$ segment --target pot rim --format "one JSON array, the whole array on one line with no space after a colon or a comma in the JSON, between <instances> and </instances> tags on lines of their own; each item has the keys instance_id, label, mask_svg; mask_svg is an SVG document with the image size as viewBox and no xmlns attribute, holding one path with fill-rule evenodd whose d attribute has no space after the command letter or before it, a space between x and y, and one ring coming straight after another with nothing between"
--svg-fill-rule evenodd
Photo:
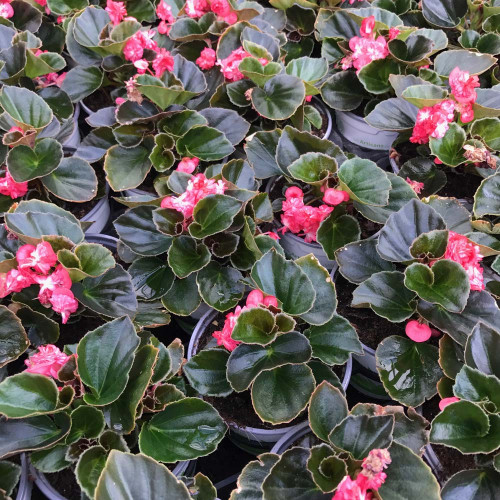
<instances>
[{"instance_id":1,"label":"pot rim","mask_svg":"<svg viewBox=\"0 0 500 500\"><path fill-rule=\"evenodd\" d=\"M208 311L201 317L192 333L188 347L187 354L187 358L188 360L195 355L198 341L208 325L220 312L215 310ZM264 429L247 426L240 426L234 423L230 423L228 424L231 429L240 431L244 433L253 434L253 433L268 436L278 433L282 434L284 430L285 434L286 434L305 424L302 421L301 423L285 427L273 429ZM345 364L345 369L344 376L341 382L344 392L349 384L352 372L352 356L350 356Z\"/></svg>"},{"instance_id":2,"label":"pot rim","mask_svg":"<svg viewBox=\"0 0 500 500\"><path fill-rule=\"evenodd\" d=\"M330 137L333 127L333 120L331 114L331 112L327 105L317 96L313 96L313 102L325 111L325 113L327 117L327 128L324 134L321 138L322 139L327 139Z\"/></svg>"},{"instance_id":3,"label":"pot rim","mask_svg":"<svg viewBox=\"0 0 500 500\"><path fill-rule=\"evenodd\" d=\"M28 459L25 452L20 455L21 465L21 475L19 481L18 487L18 491L16 496L16 500L31 500L33 482L30 479Z\"/></svg>"},{"instance_id":4,"label":"pot rim","mask_svg":"<svg viewBox=\"0 0 500 500\"><path fill-rule=\"evenodd\" d=\"M110 188L108 184L106 182L105 191L105 196L101 197L93 208L85 215L79 220L83 221L88 221L100 211L105 204L109 204L109 198Z\"/></svg>"}]
</instances>

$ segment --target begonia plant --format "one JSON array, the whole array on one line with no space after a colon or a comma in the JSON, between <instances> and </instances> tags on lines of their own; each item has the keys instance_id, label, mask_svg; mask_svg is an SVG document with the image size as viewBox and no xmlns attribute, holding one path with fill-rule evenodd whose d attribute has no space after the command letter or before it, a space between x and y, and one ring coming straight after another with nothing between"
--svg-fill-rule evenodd
<instances>
[{"instance_id":1,"label":"begonia plant","mask_svg":"<svg viewBox=\"0 0 500 500\"><path fill-rule=\"evenodd\" d=\"M54 345L42 345L25 360L26 368L23 372L9 376L0 383L0 457L9 457L22 452L29 452L31 464L41 472L52 473L71 468L82 491L88 498L104 498L99 491L106 488L107 476L114 473L108 461L133 451L154 459L147 462L159 468L157 461L170 464L203 456L214 451L226 432L226 426L214 408L200 399L186 396L182 381L177 375L182 365L184 348L178 338L167 346L148 332L138 333L129 317L124 315L85 334L77 345L66 345L62 351ZM136 481L154 480L146 472L146 477L135 477ZM168 473L169 480L178 484L173 473ZM185 496L176 498L190 498L185 487ZM126 484L122 477L120 487Z\"/></svg>"},{"instance_id":2,"label":"begonia plant","mask_svg":"<svg viewBox=\"0 0 500 500\"><path fill-rule=\"evenodd\" d=\"M472 240L470 214L456 200L436 197L412 201L390 216L376 239L352 243L338 250L336 254L340 273L348 280L358 285L352 296L351 307L369 307L378 315L394 323L406 322L406 337L394 335L383 340L376 349L376 364L383 385L392 398L408 406L418 406L437 393L436 384L442 376L442 370L438 362L438 349L427 342L432 336L432 326L448 334L460 345L464 345L476 323L481 320L487 325L493 326L498 322L500 311L494 298L485 289L482 258L497 254L494 249L479 244Z\"/></svg>"},{"instance_id":3,"label":"begonia plant","mask_svg":"<svg viewBox=\"0 0 500 500\"><path fill-rule=\"evenodd\" d=\"M300 415L307 406L316 385L326 378L341 387L337 375L330 370L333 365L344 365L352 353L361 353L361 347L355 331L346 319L336 313L336 295L335 288L326 271L312 254L293 261L286 260L277 250L272 249L254 264L250 274L251 281L258 287L249 292L244 307L238 306L224 318L218 320L218 329L212 333L213 339L203 349L199 340L192 355L184 367L185 374L193 388L204 396L224 397L250 390L253 408L260 420L274 425L290 422Z\"/></svg>"},{"instance_id":4,"label":"begonia plant","mask_svg":"<svg viewBox=\"0 0 500 500\"><path fill-rule=\"evenodd\" d=\"M308 408L310 429L297 433L295 442L291 442L290 448L278 455L274 453L260 455L257 461L250 462L241 473L237 484L238 488L232 492L231 500L240 500L255 490L263 492L263 498L284 499L288 495L297 496L307 490L307 498L321 500L348 500L368 498L390 499L395 497L410 498L418 495L437 500L441 498L439 485L431 470L421 457L428 440L427 420L410 408L406 414L401 406L384 406L368 403L358 403L349 411L347 402L340 390L325 381L315 389ZM404 470L412 470L412 476L408 477Z\"/></svg>"}]
</instances>

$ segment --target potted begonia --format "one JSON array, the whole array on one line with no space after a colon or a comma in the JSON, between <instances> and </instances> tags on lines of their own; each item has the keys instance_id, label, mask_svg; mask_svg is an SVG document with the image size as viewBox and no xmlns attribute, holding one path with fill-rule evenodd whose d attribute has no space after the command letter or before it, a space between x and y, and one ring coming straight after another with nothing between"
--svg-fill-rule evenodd
<instances>
[{"instance_id":1,"label":"potted begonia","mask_svg":"<svg viewBox=\"0 0 500 500\"><path fill-rule=\"evenodd\" d=\"M334 266L335 251L346 243L366 238L376 233L391 213L398 210L408 201L417 196L409 184L395 175L384 171L372 161L355 157L347 158L337 145L326 139L321 139L288 126L282 131L257 132L247 138L245 148L249 160L259 178L273 178L266 185L276 217L274 229L279 236L281 245L290 256L297 257L313 252L323 265L330 269Z\"/></svg>"},{"instance_id":2,"label":"potted begonia","mask_svg":"<svg viewBox=\"0 0 500 500\"><path fill-rule=\"evenodd\" d=\"M248 442L265 446L275 442L292 427L300 423L314 388L323 380L327 380L344 390L349 382L351 353L361 353L361 346L350 323L335 313L336 299L335 288L326 271L311 253L294 261L286 260L277 250L272 249L253 265L250 275L254 288L243 302L225 316L216 312L209 312L201 319L192 335L188 350L188 361L184 367L186 376L193 388L217 407L235 434ZM337 364L336 373L331 369Z\"/></svg>"},{"instance_id":3,"label":"potted begonia","mask_svg":"<svg viewBox=\"0 0 500 500\"><path fill-rule=\"evenodd\" d=\"M316 25L316 37L322 41L324 53L329 54L329 63L336 64L339 69L321 87L321 94L325 103L336 110L336 124L346 142L344 147L361 156L370 154L370 150L387 151L399 132L388 127L384 133L365 118L377 104L385 102L392 91L389 79L390 75L407 74L418 74L420 67L427 66L432 55L446 48L448 41L443 31L425 28L417 29L406 25L400 15L404 14L410 9L410 1L394 7L393 12L374 6L351 9L332 10L320 8Z\"/></svg>"},{"instance_id":4,"label":"potted begonia","mask_svg":"<svg viewBox=\"0 0 500 500\"><path fill-rule=\"evenodd\" d=\"M483 256L494 255L495 251L468 238L471 231L470 214L456 200L432 197L424 201L412 200L397 212L391 215L379 233L378 238L347 245L336 253L340 274L356 286L354 290L347 288L340 311L356 325L361 342L367 341L372 349L363 348L367 359L365 366L378 374L388 394L394 399L408 406L418 406L437 393L436 384L442 376L442 370L438 363L438 350L431 338L445 332L462 345L479 319L489 325L497 323L500 312L494 298L485 289L482 262ZM352 308L370 308L368 315L359 316L368 323L355 322L356 310Z\"/></svg>"},{"instance_id":5,"label":"potted begonia","mask_svg":"<svg viewBox=\"0 0 500 500\"><path fill-rule=\"evenodd\" d=\"M400 407L369 404L357 404L349 411L347 402L340 390L325 381L316 388L311 398L309 409L309 422L285 436L270 453L260 455L257 460L248 464L238 479L238 488L231 494L231 500L239 500L252 491L261 489L264 498L284 499L288 495L298 495L307 490L307 498L341 500L355 498L370 498L374 493L380 499L398 497L409 498L415 495L422 495L430 499L441 499L439 483L421 457L428 440L427 421L410 408L407 414ZM403 470L412 469L411 479Z\"/></svg>"},{"instance_id":6,"label":"potted begonia","mask_svg":"<svg viewBox=\"0 0 500 500\"><path fill-rule=\"evenodd\" d=\"M258 227L261 221L272 221L272 210L267 194L258 192L253 170L245 160L231 160L218 169L203 173L192 174L176 171L166 178L170 194L152 200L135 203L122 215L117 218L114 225L122 243L133 252L134 260L129 269L140 301L161 300L167 310L179 316L189 316L203 304L222 312L234 308L243 297L245 289L243 278L257 260L271 248L278 246L276 241Z\"/></svg>"},{"instance_id":7,"label":"potted begonia","mask_svg":"<svg viewBox=\"0 0 500 500\"><path fill-rule=\"evenodd\" d=\"M1 255L0 292L5 323L11 330L10 339L3 339L4 346L1 364L4 365L18 358L28 347L30 343L35 346L54 343L58 340L61 332L63 343L65 334L75 338L76 323L83 325L90 321L104 322L108 318L118 317L126 314L140 323L142 318L137 315L137 302L130 275L118 264L108 247L113 245L87 242L79 221L70 213L54 205L35 200L21 202L10 212L4 214L5 223L1 228L2 251ZM76 332L76 341L80 338Z\"/></svg>"},{"instance_id":8,"label":"potted begonia","mask_svg":"<svg viewBox=\"0 0 500 500\"><path fill-rule=\"evenodd\" d=\"M213 452L226 432L226 425L213 407L200 399L186 396L176 383L183 358L183 346L177 338L168 347L147 332L137 334L134 325L127 315L107 323L85 334L78 344L65 346L63 350L51 344L41 346L25 360L26 370L6 378L0 384L0 412L3 416L0 434L0 456L5 457L29 450L31 463L39 472L35 474L37 482L50 493L67 482L72 484L64 494L72 498L81 491L91 498L98 497L100 474L107 470L107 459L114 451L124 454L134 450L161 462L170 464L174 476L184 474L190 460ZM178 442L180 429L184 437Z\"/></svg>"}]
</instances>

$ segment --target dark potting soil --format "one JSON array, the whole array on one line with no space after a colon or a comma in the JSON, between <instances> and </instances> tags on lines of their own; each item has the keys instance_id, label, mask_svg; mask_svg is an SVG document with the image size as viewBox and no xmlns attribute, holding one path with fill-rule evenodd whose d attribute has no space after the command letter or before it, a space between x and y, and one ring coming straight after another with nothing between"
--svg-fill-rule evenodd
<instances>
[{"instance_id":1,"label":"dark potting soil","mask_svg":"<svg viewBox=\"0 0 500 500\"><path fill-rule=\"evenodd\" d=\"M76 322L71 322L71 317L68 324L60 324L60 335L56 344L61 350L66 345L78 343L86 333L95 329L106 322L98 316L86 316L80 315L79 317L75 317Z\"/></svg>"},{"instance_id":2,"label":"dark potting soil","mask_svg":"<svg viewBox=\"0 0 500 500\"><path fill-rule=\"evenodd\" d=\"M442 484L445 482L454 474L462 470L475 469L477 466L474 459L474 455L464 455L458 450L443 445L433 444L431 445L438 458L442 466L442 470L437 472L438 478ZM430 422L440 413L439 406L440 399L437 395L423 404L422 408L424 417Z\"/></svg>"},{"instance_id":3,"label":"dark potting soil","mask_svg":"<svg viewBox=\"0 0 500 500\"><path fill-rule=\"evenodd\" d=\"M289 423L274 425L262 421L258 416L253 409L250 390L239 393L235 392L226 397L212 397L204 396L203 399L213 405L219 412L224 420L228 423L234 423L240 426L246 426L264 429L274 429L286 427L294 425L304 420L305 415L305 411ZM195 353L202 351L206 346L211 347L215 346L215 341L212 336L213 332L223 329L226 313L219 313L200 337Z\"/></svg>"},{"instance_id":4,"label":"dark potting soil","mask_svg":"<svg viewBox=\"0 0 500 500\"><path fill-rule=\"evenodd\" d=\"M377 315L369 308L356 308L350 307L353 292L357 286L349 282L337 272L335 280L338 304L337 307L337 313L349 320L357 332L361 342L375 350L380 342L391 335L405 335L403 324L392 323L385 319Z\"/></svg>"},{"instance_id":5,"label":"dark potting soil","mask_svg":"<svg viewBox=\"0 0 500 500\"><path fill-rule=\"evenodd\" d=\"M197 459L196 466L196 472L200 472L207 476L215 484L221 482L233 475L240 474L243 468L251 461L257 458L239 448L226 436L218 446L215 452L207 456ZM232 490L236 488L236 483L231 483L225 487L217 488L217 496L222 500L227 500Z\"/></svg>"},{"instance_id":6,"label":"dark potting soil","mask_svg":"<svg viewBox=\"0 0 500 500\"><path fill-rule=\"evenodd\" d=\"M83 101L85 105L89 107L91 110L95 112L103 108L111 106L114 104L110 96L104 90L100 89L84 99Z\"/></svg>"},{"instance_id":7,"label":"dark potting soil","mask_svg":"<svg viewBox=\"0 0 500 500\"><path fill-rule=\"evenodd\" d=\"M465 199L472 202L475 193L483 179L479 176L465 172L463 168L459 167L450 171L446 172L447 176L447 184L438 192L439 196L452 197L460 199Z\"/></svg>"},{"instance_id":8,"label":"dark potting soil","mask_svg":"<svg viewBox=\"0 0 500 500\"><path fill-rule=\"evenodd\" d=\"M70 467L55 473L45 474L48 481L54 489L69 500L79 499L81 494L81 490L77 482L73 469Z\"/></svg>"}]
</instances>

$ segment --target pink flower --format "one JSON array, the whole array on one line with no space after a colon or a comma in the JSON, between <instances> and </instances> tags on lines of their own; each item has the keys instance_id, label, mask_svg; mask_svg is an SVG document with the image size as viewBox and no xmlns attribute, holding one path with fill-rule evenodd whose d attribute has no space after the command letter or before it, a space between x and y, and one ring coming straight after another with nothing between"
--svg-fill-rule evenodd
<instances>
[{"instance_id":1,"label":"pink flower","mask_svg":"<svg viewBox=\"0 0 500 500\"><path fill-rule=\"evenodd\" d=\"M72 282L68 272L60 263L53 273L47 276L42 276L36 275L34 278L35 282L40 285L39 298L40 302L47 304L52 293L58 288L71 288Z\"/></svg>"},{"instance_id":2,"label":"pink flower","mask_svg":"<svg viewBox=\"0 0 500 500\"><path fill-rule=\"evenodd\" d=\"M306 95L305 97L305 101L307 102L311 102L313 96L311 95Z\"/></svg>"},{"instance_id":3,"label":"pink flower","mask_svg":"<svg viewBox=\"0 0 500 500\"><path fill-rule=\"evenodd\" d=\"M263 303L264 297L263 292L257 289L253 289L248 295L246 301L246 306L249 307L256 307L260 304Z\"/></svg>"},{"instance_id":4,"label":"pink flower","mask_svg":"<svg viewBox=\"0 0 500 500\"><path fill-rule=\"evenodd\" d=\"M270 231L264 233L263 234L268 236L277 241L280 239L279 235L277 233Z\"/></svg>"},{"instance_id":5,"label":"pink flower","mask_svg":"<svg viewBox=\"0 0 500 500\"><path fill-rule=\"evenodd\" d=\"M385 481L387 476L383 471L391 462L390 452L386 449L373 449L363 461L361 471L353 481L348 474L340 483L332 500L371 500L372 494L367 490L377 491Z\"/></svg>"},{"instance_id":6,"label":"pink flower","mask_svg":"<svg viewBox=\"0 0 500 500\"><path fill-rule=\"evenodd\" d=\"M119 106L125 102L126 102L126 99L119 97L118 96L115 100L116 105Z\"/></svg>"},{"instance_id":7,"label":"pink flower","mask_svg":"<svg viewBox=\"0 0 500 500\"><path fill-rule=\"evenodd\" d=\"M430 107L423 107L418 111L416 121L410 141L414 143L424 144L428 142L430 137L441 139L447 132L449 125L454 119L455 102L451 100L445 100Z\"/></svg>"},{"instance_id":8,"label":"pink flower","mask_svg":"<svg viewBox=\"0 0 500 500\"><path fill-rule=\"evenodd\" d=\"M416 320L412 320L407 323L405 328L405 332L408 337L415 342L426 342L430 338L432 333L430 327L426 324L420 323Z\"/></svg>"},{"instance_id":9,"label":"pink flower","mask_svg":"<svg viewBox=\"0 0 500 500\"><path fill-rule=\"evenodd\" d=\"M229 351L233 351L240 342L233 339L232 334L237 321L237 319L242 312L258 306L263 305L267 307L271 305L278 308L278 303L276 297L272 296L265 296L259 289L253 289L248 295L246 301L246 305L242 308L238 305L233 312L226 315L226 319L222 331L216 331L212 334L217 340L217 345L222 345Z\"/></svg>"},{"instance_id":10,"label":"pink flower","mask_svg":"<svg viewBox=\"0 0 500 500\"><path fill-rule=\"evenodd\" d=\"M228 15L223 18L226 23L230 25L231 25L235 24L238 20L238 18L236 12L230 12Z\"/></svg>"},{"instance_id":11,"label":"pink flower","mask_svg":"<svg viewBox=\"0 0 500 500\"><path fill-rule=\"evenodd\" d=\"M460 264L466 272L469 278L471 290L479 291L484 290L483 270L479 263L483 258L480 253L480 249L478 245L468 240L468 238L449 230L448 244L443 258L451 260Z\"/></svg>"},{"instance_id":12,"label":"pink flower","mask_svg":"<svg viewBox=\"0 0 500 500\"><path fill-rule=\"evenodd\" d=\"M416 194L420 194L422 190L424 187L424 183L416 181L411 180L408 176L406 179L406 181L410 186Z\"/></svg>"},{"instance_id":13,"label":"pink flower","mask_svg":"<svg viewBox=\"0 0 500 500\"><path fill-rule=\"evenodd\" d=\"M389 40L393 40L394 39L400 34L400 30L398 28L392 27L389 30Z\"/></svg>"},{"instance_id":14,"label":"pink flower","mask_svg":"<svg viewBox=\"0 0 500 500\"><path fill-rule=\"evenodd\" d=\"M124 2L116 2L112 0L107 0L107 4L105 9L108 13L110 17L112 23L115 25L119 24L123 19L123 18L127 16L127 11L125 7Z\"/></svg>"},{"instance_id":15,"label":"pink flower","mask_svg":"<svg viewBox=\"0 0 500 500\"><path fill-rule=\"evenodd\" d=\"M373 16L369 16L371 17L364 18L361 25L360 29L360 33L362 37L367 38L371 38L374 36L373 33L375 25L375 17Z\"/></svg>"},{"instance_id":16,"label":"pink flower","mask_svg":"<svg viewBox=\"0 0 500 500\"><path fill-rule=\"evenodd\" d=\"M217 340L217 345L222 345L230 352L234 350L240 342L232 339L231 335L236 323L238 317L241 313L243 309L238 305L233 312L226 315L226 319L222 331L216 331L212 334Z\"/></svg>"},{"instance_id":17,"label":"pink flower","mask_svg":"<svg viewBox=\"0 0 500 500\"><path fill-rule=\"evenodd\" d=\"M350 199L349 193L345 191L332 188L327 188L324 193L323 200L327 204L335 206L341 203Z\"/></svg>"},{"instance_id":18,"label":"pink flower","mask_svg":"<svg viewBox=\"0 0 500 500\"><path fill-rule=\"evenodd\" d=\"M16 259L19 265L19 269L27 269L32 268L37 272L46 275L57 262L57 256L48 242L43 241L35 246L27 244L20 247L16 254Z\"/></svg>"},{"instance_id":19,"label":"pink flower","mask_svg":"<svg viewBox=\"0 0 500 500\"><path fill-rule=\"evenodd\" d=\"M304 195L302 189L296 186L292 186L286 189L285 195L286 199L293 198L302 198Z\"/></svg>"},{"instance_id":20,"label":"pink flower","mask_svg":"<svg viewBox=\"0 0 500 500\"><path fill-rule=\"evenodd\" d=\"M47 344L38 348L38 352L30 356L25 362L27 366L26 372L44 375L48 377L52 377L56 379L59 371L69 359L70 357L59 350L55 345Z\"/></svg>"},{"instance_id":21,"label":"pink flower","mask_svg":"<svg viewBox=\"0 0 500 500\"><path fill-rule=\"evenodd\" d=\"M156 8L156 13L159 19L166 22L172 24L175 20L175 16L173 16L171 6L164 0L160 0Z\"/></svg>"},{"instance_id":22,"label":"pink flower","mask_svg":"<svg viewBox=\"0 0 500 500\"><path fill-rule=\"evenodd\" d=\"M19 183L14 180L6 167L4 178L0 178L0 194L4 195L9 196L13 199L15 199L25 195L28 190L28 182L21 182ZM9 132L13 132L12 128ZM15 127L16 129L19 127Z\"/></svg>"},{"instance_id":23,"label":"pink flower","mask_svg":"<svg viewBox=\"0 0 500 500\"><path fill-rule=\"evenodd\" d=\"M10 5L10 1L3 1L1 2L0 3L0 17L6 18L6 19L10 18L14 15L14 11L12 6Z\"/></svg>"},{"instance_id":24,"label":"pink flower","mask_svg":"<svg viewBox=\"0 0 500 500\"><path fill-rule=\"evenodd\" d=\"M152 64L155 74L156 78L161 78L161 77L165 71L173 71L174 67L174 59L171 55L169 51L163 48L160 48Z\"/></svg>"},{"instance_id":25,"label":"pink flower","mask_svg":"<svg viewBox=\"0 0 500 500\"><path fill-rule=\"evenodd\" d=\"M199 163L199 159L196 157L191 158L189 157L183 157L181 163L180 161L176 169L177 171L184 172L190 174L195 170Z\"/></svg>"},{"instance_id":26,"label":"pink flower","mask_svg":"<svg viewBox=\"0 0 500 500\"><path fill-rule=\"evenodd\" d=\"M276 297L270 295L265 297L264 298L262 304L267 307L272 306L273 306L276 308L278 308L279 307L278 302Z\"/></svg>"},{"instance_id":27,"label":"pink flower","mask_svg":"<svg viewBox=\"0 0 500 500\"><path fill-rule=\"evenodd\" d=\"M195 207L198 202L205 197L212 194L224 194L226 187L223 180L216 181L212 179L207 179L204 174L200 173L192 177L189 181L185 192L178 197L168 196L163 199L161 203L161 208L171 208L181 212L186 220L191 218Z\"/></svg>"},{"instance_id":28,"label":"pink flower","mask_svg":"<svg viewBox=\"0 0 500 500\"><path fill-rule=\"evenodd\" d=\"M233 51L229 56L222 60L218 60L216 64L220 66L223 74L226 80L233 82L238 81L244 78L244 76L239 70L239 65L243 59L251 56L241 46L239 48Z\"/></svg>"},{"instance_id":29,"label":"pink flower","mask_svg":"<svg viewBox=\"0 0 500 500\"><path fill-rule=\"evenodd\" d=\"M40 6L45 7L47 4L47 0L36 0L34 1L40 5Z\"/></svg>"},{"instance_id":30,"label":"pink flower","mask_svg":"<svg viewBox=\"0 0 500 500\"><path fill-rule=\"evenodd\" d=\"M60 313L62 317L62 323L66 324L70 316L70 314L76 312L78 308L78 302L75 298L73 293L68 288L60 287L55 289L49 299L50 304L52 305L52 309L56 312Z\"/></svg>"},{"instance_id":31,"label":"pink flower","mask_svg":"<svg viewBox=\"0 0 500 500\"><path fill-rule=\"evenodd\" d=\"M452 93L457 102L462 103L473 103L476 101L477 95L475 88L480 86L478 75L470 75L467 71L462 71L459 67L455 67L449 76L449 82Z\"/></svg>"},{"instance_id":32,"label":"pink flower","mask_svg":"<svg viewBox=\"0 0 500 500\"><path fill-rule=\"evenodd\" d=\"M439 408L442 412L443 411L445 407L453 403L460 401L460 399L456 397L449 397L447 398L441 399L439 403Z\"/></svg>"},{"instance_id":33,"label":"pink flower","mask_svg":"<svg viewBox=\"0 0 500 500\"><path fill-rule=\"evenodd\" d=\"M187 0L184 8L185 12L189 17L193 18L197 18L201 17L206 13L210 11L210 6L206 0Z\"/></svg>"},{"instance_id":34,"label":"pink flower","mask_svg":"<svg viewBox=\"0 0 500 500\"><path fill-rule=\"evenodd\" d=\"M36 275L32 271L28 270L11 269L11 270L7 272L5 282L6 290L7 294L12 293L17 293L30 286L35 283L35 279Z\"/></svg>"},{"instance_id":35,"label":"pink flower","mask_svg":"<svg viewBox=\"0 0 500 500\"><path fill-rule=\"evenodd\" d=\"M216 14L221 17L224 17L231 13L232 10L230 5L228 1L226 0L211 0L210 5L212 11Z\"/></svg>"},{"instance_id":36,"label":"pink flower","mask_svg":"<svg viewBox=\"0 0 500 500\"><path fill-rule=\"evenodd\" d=\"M67 74L66 71L60 74L53 72L41 77L35 78L40 87L44 88L53 85L60 87L64 80Z\"/></svg>"},{"instance_id":37,"label":"pink flower","mask_svg":"<svg viewBox=\"0 0 500 500\"><path fill-rule=\"evenodd\" d=\"M200 56L196 59L196 63L202 70L206 70L210 69L215 65L216 57L216 53L213 49L206 47L201 51Z\"/></svg>"},{"instance_id":38,"label":"pink flower","mask_svg":"<svg viewBox=\"0 0 500 500\"><path fill-rule=\"evenodd\" d=\"M357 71L357 73L366 65L373 61L386 58L389 54L387 43L384 37L380 36L377 39L360 37L353 37L349 42L349 46L352 51L352 65Z\"/></svg>"},{"instance_id":39,"label":"pink flower","mask_svg":"<svg viewBox=\"0 0 500 500\"><path fill-rule=\"evenodd\" d=\"M286 200L282 204L283 213L280 218L283 226L280 230L284 233L288 230L294 233L304 237L306 242L316 241L316 234L320 224L334 209L326 205L322 205L318 207L309 206L304 204L302 190L296 186L292 186L287 189L285 193Z\"/></svg>"},{"instance_id":40,"label":"pink flower","mask_svg":"<svg viewBox=\"0 0 500 500\"><path fill-rule=\"evenodd\" d=\"M141 40L134 35L134 36L129 39L126 43L124 47L123 52L125 59L129 61L134 62L142 58L144 50Z\"/></svg>"}]
</instances>

